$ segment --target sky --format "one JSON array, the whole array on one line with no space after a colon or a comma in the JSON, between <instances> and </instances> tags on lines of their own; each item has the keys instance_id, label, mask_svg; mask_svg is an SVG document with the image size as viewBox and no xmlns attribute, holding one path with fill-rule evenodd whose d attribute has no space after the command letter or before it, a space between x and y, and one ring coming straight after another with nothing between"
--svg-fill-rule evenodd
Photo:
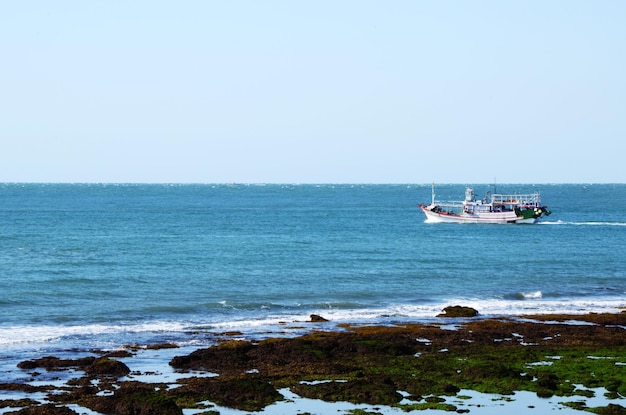
<instances>
[{"instance_id":1,"label":"sky","mask_svg":"<svg viewBox=\"0 0 626 415\"><path fill-rule=\"evenodd\" d=\"M411 0L273 1L144 0L70 1L27 0L0 2L0 182L229 183L510 183L626 183L626 2L622 0L429 1Z\"/></svg>"}]
</instances>

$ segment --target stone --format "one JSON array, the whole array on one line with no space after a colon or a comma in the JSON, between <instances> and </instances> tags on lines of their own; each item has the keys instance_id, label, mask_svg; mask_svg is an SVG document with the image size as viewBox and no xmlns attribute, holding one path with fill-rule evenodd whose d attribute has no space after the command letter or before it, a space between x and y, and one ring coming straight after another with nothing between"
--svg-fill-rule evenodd
<instances>
[{"instance_id":1,"label":"stone","mask_svg":"<svg viewBox=\"0 0 626 415\"><path fill-rule=\"evenodd\" d=\"M328 322L329 320L316 314L311 314L310 317L310 322Z\"/></svg>"},{"instance_id":2,"label":"stone","mask_svg":"<svg viewBox=\"0 0 626 415\"><path fill-rule=\"evenodd\" d=\"M479 314L477 310L473 308L459 305L449 306L444 308L442 313L437 315L437 317L474 317Z\"/></svg>"},{"instance_id":3,"label":"stone","mask_svg":"<svg viewBox=\"0 0 626 415\"><path fill-rule=\"evenodd\" d=\"M89 365L84 368L86 374L94 376L104 376L121 377L129 374L130 370L127 365L119 361L113 359L105 358L99 358Z\"/></svg>"}]
</instances>

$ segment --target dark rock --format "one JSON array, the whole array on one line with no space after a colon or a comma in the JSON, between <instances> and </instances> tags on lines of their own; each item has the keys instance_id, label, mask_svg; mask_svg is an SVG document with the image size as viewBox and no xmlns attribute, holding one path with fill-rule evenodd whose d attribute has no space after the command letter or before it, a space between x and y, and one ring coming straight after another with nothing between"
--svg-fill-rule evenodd
<instances>
[{"instance_id":1,"label":"dark rock","mask_svg":"<svg viewBox=\"0 0 626 415\"><path fill-rule=\"evenodd\" d=\"M151 415L155 414L164 415L182 415L182 410L176 405L175 401L164 393L155 390L154 386L137 382L125 382L110 396L95 396L81 402L85 406L94 411L105 414L128 415Z\"/></svg>"},{"instance_id":2,"label":"dark rock","mask_svg":"<svg viewBox=\"0 0 626 415\"><path fill-rule=\"evenodd\" d=\"M620 405L616 404L609 404L609 406L592 408L588 409L588 411L601 415L626 415L626 408Z\"/></svg>"},{"instance_id":3,"label":"dark rock","mask_svg":"<svg viewBox=\"0 0 626 415\"><path fill-rule=\"evenodd\" d=\"M455 385L449 384L448 384L444 386L444 391L446 394L450 394L455 395L459 392L460 392L460 388Z\"/></svg>"},{"instance_id":4,"label":"dark rock","mask_svg":"<svg viewBox=\"0 0 626 415\"><path fill-rule=\"evenodd\" d=\"M556 391L558 387L559 381L558 377L552 374L540 374L537 381L537 385L542 388L552 391Z\"/></svg>"},{"instance_id":5,"label":"dark rock","mask_svg":"<svg viewBox=\"0 0 626 415\"><path fill-rule=\"evenodd\" d=\"M75 379L68 381L67 385L72 387L67 388L63 388L63 393L54 393L48 394L48 400L59 404L63 403L64 404L77 403L81 402L85 399L89 399L94 396L103 391L113 389L112 385L106 383L101 381L96 385L92 384L92 379L88 377L84 377L79 379Z\"/></svg>"},{"instance_id":6,"label":"dark rock","mask_svg":"<svg viewBox=\"0 0 626 415\"><path fill-rule=\"evenodd\" d=\"M546 399L554 396L554 392L551 390L543 388L538 387L536 393L537 397Z\"/></svg>"},{"instance_id":7,"label":"dark rock","mask_svg":"<svg viewBox=\"0 0 626 415\"><path fill-rule=\"evenodd\" d=\"M79 415L71 409L64 406L57 406L53 404L44 404L46 405L33 406L25 408L15 412L10 412L10 414L17 415Z\"/></svg>"},{"instance_id":8,"label":"dark rock","mask_svg":"<svg viewBox=\"0 0 626 415\"><path fill-rule=\"evenodd\" d=\"M429 403L443 403L447 400L446 399L441 397L435 396L430 396L425 398L425 401Z\"/></svg>"},{"instance_id":9,"label":"dark rock","mask_svg":"<svg viewBox=\"0 0 626 415\"><path fill-rule=\"evenodd\" d=\"M479 314L477 310L473 308L469 307L456 305L457 306L449 306L444 308L442 313L437 315L437 317L474 317Z\"/></svg>"},{"instance_id":10,"label":"dark rock","mask_svg":"<svg viewBox=\"0 0 626 415\"><path fill-rule=\"evenodd\" d=\"M53 389L53 386L47 385L49 386L33 386L29 384L23 383L0 383L0 390L13 391L20 391L28 393L43 392L48 391Z\"/></svg>"},{"instance_id":11,"label":"dark rock","mask_svg":"<svg viewBox=\"0 0 626 415\"><path fill-rule=\"evenodd\" d=\"M100 352L101 357L114 358L125 358L132 357L134 353L132 353L127 350L114 350L116 351L112 351Z\"/></svg>"},{"instance_id":12,"label":"dark rock","mask_svg":"<svg viewBox=\"0 0 626 415\"><path fill-rule=\"evenodd\" d=\"M283 399L282 395L265 379L261 377L251 376L249 375L244 378L192 378L181 381L185 385L172 389L169 393L176 398L198 402L207 399L216 404L245 411L251 411L256 412L275 402Z\"/></svg>"},{"instance_id":13,"label":"dark rock","mask_svg":"<svg viewBox=\"0 0 626 415\"><path fill-rule=\"evenodd\" d=\"M20 362L17 365L17 367L25 370L31 370L39 367L39 365L37 361L33 360L28 360Z\"/></svg>"},{"instance_id":14,"label":"dark rock","mask_svg":"<svg viewBox=\"0 0 626 415\"><path fill-rule=\"evenodd\" d=\"M179 348L179 346L175 344L171 343L162 343L158 344L154 344L146 346L147 349L150 350L172 349Z\"/></svg>"},{"instance_id":15,"label":"dark rock","mask_svg":"<svg viewBox=\"0 0 626 415\"><path fill-rule=\"evenodd\" d=\"M237 336L243 336L244 333L240 331L225 331L227 332L218 333L219 335L224 336L234 337Z\"/></svg>"},{"instance_id":16,"label":"dark rock","mask_svg":"<svg viewBox=\"0 0 626 415\"><path fill-rule=\"evenodd\" d=\"M86 374L94 376L106 376L121 377L126 375L130 373L130 370L127 365L119 361L107 358L100 358L95 360L89 365L84 368Z\"/></svg>"},{"instance_id":17,"label":"dark rock","mask_svg":"<svg viewBox=\"0 0 626 415\"><path fill-rule=\"evenodd\" d=\"M393 405L399 403L402 399L402 395L397 392L397 387L391 382L387 382L375 379L374 380L362 379L343 382L326 382L315 384L301 384L293 386L291 390L301 396L313 399L320 399L333 402L344 401L355 403L366 403L374 405Z\"/></svg>"},{"instance_id":18,"label":"dark rock","mask_svg":"<svg viewBox=\"0 0 626 415\"><path fill-rule=\"evenodd\" d=\"M0 400L0 408L15 408L22 407L35 406L40 404L39 402L29 398L24 398L20 399L14 399Z\"/></svg>"},{"instance_id":19,"label":"dark rock","mask_svg":"<svg viewBox=\"0 0 626 415\"><path fill-rule=\"evenodd\" d=\"M82 368L91 364L95 361L96 357L88 357L76 359L62 359L52 356L47 356L39 359L29 360L18 363L19 368L27 370L37 368L44 368L48 371L57 371L75 367Z\"/></svg>"},{"instance_id":20,"label":"dark rock","mask_svg":"<svg viewBox=\"0 0 626 415\"><path fill-rule=\"evenodd\" d=\"M240 373L247 370L252 369L249 365L249 358L248 353L254 346L251 342L232 340L210 348L197 350L186 356L175 356L169 364L176 369L195 370L203 370L216 372L229 371Z\"/></svg>"},{"instance_id":21,"label":"dark rock","mask_svg":"<svg viewBox=\"0 0 626 415\"><path fill-rule=\"evenodd\" d=\"M130 351L136 352L140 350L151 350L170 349L179 348L179 346L173 343L159 343L155 344L145 345L134 344L124 345L125 349L132 350Z\"/></svg>"},{"instance_id":22,"label":"dark rock","mask_svg":"<svg viewBox=\"0 0 626 415\"><path fill-rule=\"evenodd\" d=\"M94 357L88 357L76 359L60 359L56 357L49 356L38 359L20 362L17 366L22 369L32 369L42 367L49 371L55 371L64 370L68 368L77 368L83 370L90 375L100 375L120 377L129 374L130 370L124 363L105 357L98 358Z\"/></svg>"},{"instance_id":23,"label":"dark rock","mask_svg":"<svg viewBox=\"0 0 626 415\"><path fill-rule=\"evenodd\" d=\"M310 322L328 322L329 320L316 314L311 314L310 317Z\"/></svg>"}]
</instances>

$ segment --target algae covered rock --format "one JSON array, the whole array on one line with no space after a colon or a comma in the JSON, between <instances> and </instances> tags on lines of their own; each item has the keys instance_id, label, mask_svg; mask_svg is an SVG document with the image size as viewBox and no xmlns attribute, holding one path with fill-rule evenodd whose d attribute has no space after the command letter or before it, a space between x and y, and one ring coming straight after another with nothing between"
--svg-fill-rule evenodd
<instances>
[{"instance_id":1,"label":"algae covered rock","mask_svg":"<svg viewBox=\"0 0 626 415\"><path fill-rule=\"evenodd\" d=\"M41 405L24 408L20 410L14 412L10 412L11 414L20 415L79 415L71 409L64 406L57 406L53 404L44 404L46 405Z\"/></svg>"},{"instance_id":2,"label":"algae covered rock","mask_svg":"<svg viewBox=\"0 0 626 415\"><path fill-rule=\"evenodd\" d=\"M267 379L250 375L242 377L192 378L179 381L184 385L170 390L170 395L178 399L197 402L207 399L220 405L245 411L261 411L267 406L284 399L282 395L275 389Z\"/></svg>"},{"instance_id":3,"label":"algae covered rock","mask_svg":"<svg viewBox=\"0 0 626 415\"><path fill-rule=\"evenodd\" d=\"M62 359L52 356L48 356L37 359L28 360L18 363L19 368L27 370L38 368L43 368L49 371L59 371L71 368L82 368L91 364L97 359L94 357L89 357L74 359Z\"/></svg>"},{"instance_id":4,"label":"algae covered rock","mask_svg":"<svg viewBox=\"0 0 626 415\"><path fill-rule=\"evenodd\" d=\"M291 390L301 396L312 399L319 399L330 402L346 401L358 404L365 403L375 405L394 405L399 403L403 397L397 390L397 386L390 380L385 381L365 379L355 379L355 380L336 382L322 382L313 384L301 383L293 386Z\"/></svg>"},{"instance_id":5,"label":"algae covered rock","mask_svg":"<svg viewBox=\"0 0 626 415\"><path fill-rule=\"evenodd\" d=\"M182 415L182 410L176 405L175 401L164 393L155 390L154 386L137 382L124 382L111 396L96 396L80 402L85 406L92 410L105 414L128 415L151 415L155 414L164 415Z\"/></svg>"},{"instance_id":6,"label":"algae covered rock","mask_svg":"<svg viewBox=\"0 0 626 415\"><path fill-rule=\"evenodd\" d=\"M444 308L442 313L437 315L437 317L452 317L456 318L463 317L474 317L479 314L477 310L473 308L459 305L449 306Z\"/></svg>"},{"instance_id":7,"label":"algae covered rock","mask_svg":"<svg viewBox=\"0 0 626 415\"><path fill-rule=\"evenodd\" d=\"M94 376L104 376L121 377L126 375L130 373L128 366L121 362L113 359L105 358L97 359L92 363L84 368L86 374Z\"/></svg>"}]
</instances>

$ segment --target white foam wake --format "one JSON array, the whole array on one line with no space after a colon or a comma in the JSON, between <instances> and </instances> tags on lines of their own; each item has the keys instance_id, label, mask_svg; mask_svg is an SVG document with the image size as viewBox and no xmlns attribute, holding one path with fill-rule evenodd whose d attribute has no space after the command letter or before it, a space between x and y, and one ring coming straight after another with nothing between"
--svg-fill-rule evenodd
<instances>
[{"instance_id":1,"label":"white foam wake","mask_svg":"<svg viewBox=\"0 0 626 415\"><path fill-rule=\"evenodd\" d=\"M545 221L537 222L541 225L560 225L583 226L626 226L626 222L617 222L605 221L601 222L589 221L582 222L566 221L559 220L557 221Z\"/></svg>"}]
</instances>

